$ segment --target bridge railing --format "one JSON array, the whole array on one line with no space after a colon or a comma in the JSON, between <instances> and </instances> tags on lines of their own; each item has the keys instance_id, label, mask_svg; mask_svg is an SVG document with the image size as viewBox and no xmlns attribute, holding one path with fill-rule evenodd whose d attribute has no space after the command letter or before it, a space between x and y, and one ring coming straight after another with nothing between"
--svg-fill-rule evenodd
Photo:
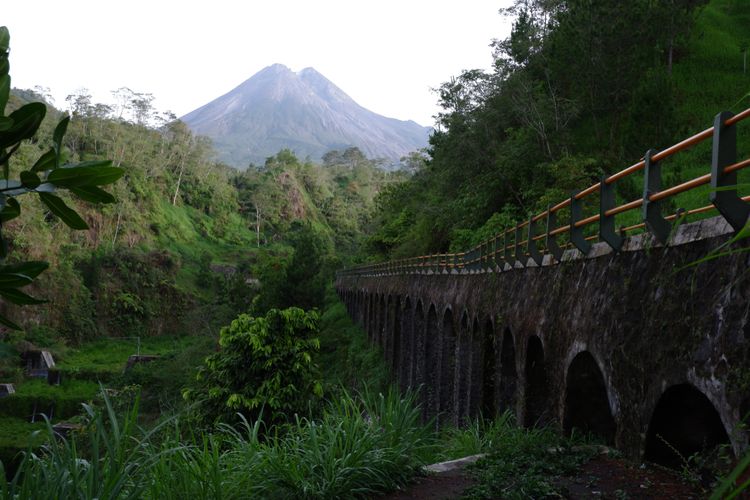
<instances>
[{"instance_id":1,"label":"bridge railing","mask_svg":"<svg viewBox=\"0 0 750 500\"><path fill-rule=\"evenodd\" d=\"M714 125L663 150L649 149L641 160L614 174L601 177L600 181L578 192L515 226L508 228L465 252L434 254L360 266L339 271L338 276L359 276L405 274L442 274L495 271L529 265L530 260L539 267L545 254L549 254L557 261L561 260L565 248L575 247L586 256L594 241L603 241L616 251L620 250L628 233L644 229L652 234L659 243L666 244L675 225L686 216L717 210L737 232L744 227L750 215L750 196L739 197L737 186L737 172L750 166L750 158L737 160L737 124L750 117L750 108L739 113L723 112L715 116ZM662 161L712 138L711 165L710 172L668 188L662 188ZM671 214L665 214L664 200L707 184L710 184L709 205L688 210L680 209ZM618 182L643 171L642 197L617 205L616 188ZM616 229L615 216L640 209L641 222ZM598 194L598 213L585 215L585 204ZM568 213L568 224L558 225L557 218L565 209Z\"/></svg>"}]
</instances>

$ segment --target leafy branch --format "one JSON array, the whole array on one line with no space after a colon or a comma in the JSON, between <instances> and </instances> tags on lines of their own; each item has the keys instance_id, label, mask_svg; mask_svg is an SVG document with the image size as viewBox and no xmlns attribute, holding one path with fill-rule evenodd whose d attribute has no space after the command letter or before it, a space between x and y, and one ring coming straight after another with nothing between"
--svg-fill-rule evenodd
<instances>
[{"instance_id":1,"label":"leafy branch","mask_svg":"<svg viewBox=\"0 0 750 500\"><path fill-rule=\"evenodd\" d=\"M82 200L94 203L114 203L115 198L100 187L116 182L125 172L120 168L113 167L111 160L100 160L68 163L63 142L70 119L67 115L58 123L54 131L52 147L38 158L31 168L20 172L17 179L11 179L11 167L10 160L24 141L34 137L46 116L47 106L40 102L27 103L5 117L5 109L10 96L11 80L9 72L9 58L10 38L8 28L3 25L0 29L0 166L2 173L0 184L0 261L4 261L8 254L7 240L2 233L3 225L21 214L21 206L18 197L33 192L51 213L72 229L81 230L88 229L88 225L82 217L54 193L61 189L67 190ZM0 266L0 297L13 304L22 305L38 304L46 301L34 298L19 289L28 285L49 266L46 262L31 261ZM21 329L17 324L0 314L0 324L13 329Z\"/></svg>"}]
</instances>

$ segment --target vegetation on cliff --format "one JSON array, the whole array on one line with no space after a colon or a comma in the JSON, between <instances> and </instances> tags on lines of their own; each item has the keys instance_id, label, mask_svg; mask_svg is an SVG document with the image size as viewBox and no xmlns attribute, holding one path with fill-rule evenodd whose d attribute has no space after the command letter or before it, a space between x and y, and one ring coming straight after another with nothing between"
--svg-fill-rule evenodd
<instances>
[{"instance_id":1,"label":"vegetation on cliff","mask_svg":"<svg viewBox=\"0 0 750 500\"><path fill-rule=\"evenodd\" d=\"M748 76L742 65L750 11L744 1L729 0L670 2L560 1L517 1L506 13L515 17L510 38L493 41L494 72L467 71L436 89L442 107L436 132L431 137L428 163L408 181L385 190L379 199L376 232L370 240L371 253L383 257L409 256L449 250L463 251L496 233L598 181L603 173L614 173L636 162L648 148L663 148L710 126L716 113L725 109L738 111L747 107ZM668 187L684 177L707 173L707 149L698 148L665 167L665 183ZM636 176L617 183L619 200L630 201L638 197L641 187ZM696 192L699 199L679 198L675 207L693 208L707 204L707 191Z\"/></svg>"}]
</instances>

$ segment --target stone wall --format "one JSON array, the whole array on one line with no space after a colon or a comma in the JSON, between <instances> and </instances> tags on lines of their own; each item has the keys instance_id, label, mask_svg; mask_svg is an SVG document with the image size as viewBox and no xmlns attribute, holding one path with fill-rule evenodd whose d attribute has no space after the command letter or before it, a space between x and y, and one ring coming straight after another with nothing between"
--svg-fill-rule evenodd
<instances>
[{"instance_id":1,"label":"stone wall","mask_svg":"<svg viewBox=\"0 0 750 500\"><path fill-rule=\"evenodd\" d=\"M700 265L689 266L731 239L730 228L718 217L678 227L668 247L657 245L648 234L630 237L620 253L613 253L605 243L596 244L587 257L569 249L559 264L546 255L542 267L532 265L480 273L340 277L335 284L352 317L364 327L372 341L380 344L401 388L421 386L425 416L459 424L467 418L510 410L523 425L553 424L568 432L573 428L599 435L632 457L665 452L659 446L665 435L682 453L728 440L736 453L748 447L748 436L741 421L750 411L750 252L737 252ZM730 248L748 247L743 241Z\"/></svg>"}]
</instances>

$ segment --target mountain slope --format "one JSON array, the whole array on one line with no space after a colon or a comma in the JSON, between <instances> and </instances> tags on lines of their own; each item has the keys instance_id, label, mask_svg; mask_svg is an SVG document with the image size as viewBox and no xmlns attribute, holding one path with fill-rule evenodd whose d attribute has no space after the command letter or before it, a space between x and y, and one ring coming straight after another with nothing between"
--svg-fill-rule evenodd
<instances>
[{"instance_id":1,"label":"mountain slope","mask_svg":"<svg viewBox=\"0 0 750 500\"><path fill-rule=\"evenodd\" d=\"M212 138L221 160L236 167L244 167L251 163L259 164L283 148L290 148L300 157L308 156L319 160L326 151L356 146L369 158L385 158L395 161L409 152L426 146L430 128L421 126L412 121L403 121L385 117L365 109L313 68L308 68L296 73L283 65L275 64L262 70L228 93L180 118L195 132Z\"/></svg>"}]
</instances>

